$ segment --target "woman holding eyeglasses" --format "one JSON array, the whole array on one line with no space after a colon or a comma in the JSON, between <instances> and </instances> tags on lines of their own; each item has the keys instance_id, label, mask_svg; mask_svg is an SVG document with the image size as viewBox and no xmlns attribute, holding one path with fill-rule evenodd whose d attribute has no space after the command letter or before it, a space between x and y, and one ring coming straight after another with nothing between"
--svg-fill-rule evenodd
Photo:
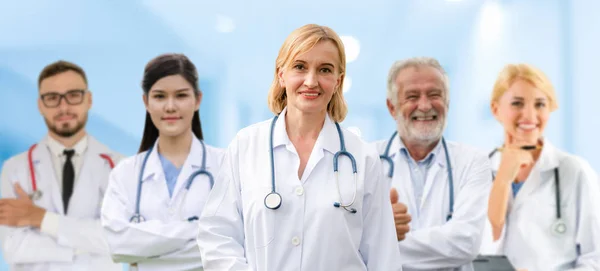
<instances>
[{"instance_id":1,"label":"woman holding eyeglasses","mask_svg":"<svg viewBox=\"0 0 600 271\"><path fill-rule=\"evenodd\" d=\"M121 265L114 263L109 254L108 244L103 236L100 220L100 210L110 171L121 156L108 148L86 133L85 127L88 113L92 103L91 93L87 89L87 80L83 69L72 63L60 61L48 65L40 74L38 83L39 89L38 107L48 128L48 135L37 143L30 146L28 150L11 158L4 162L1 176L0 227L4 260L10 265L10 270L122 270Z\"/></svg>"}]
</instances>

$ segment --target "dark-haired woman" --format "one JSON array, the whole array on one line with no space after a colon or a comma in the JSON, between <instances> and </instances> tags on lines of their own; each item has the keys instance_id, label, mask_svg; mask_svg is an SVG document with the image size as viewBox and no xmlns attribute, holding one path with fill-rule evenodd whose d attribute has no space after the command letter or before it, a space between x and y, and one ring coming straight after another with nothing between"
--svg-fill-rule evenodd
<instances>
[{"instance_id":1,"label":"dark-haired woman","mask_svg":"<svg viewBox=\"0 0 600 271\"><path fill-rule=\"evenodd\" d=\"M136 270L203 270L198 247L195 240L198 229L197 221L213 184L213 176L218 170L223 154L222 150L206 145L203 141L199 112L202 94L198 86L198 76L195 66L186 56L178 54L169 54L159 56L148 63L145 69L142 87L144 92L143 99L147 111L143 137L138 154L122 161L111 173L101 212L102 223L114 262L128 263Z\"/></svg>"}]
</instances>

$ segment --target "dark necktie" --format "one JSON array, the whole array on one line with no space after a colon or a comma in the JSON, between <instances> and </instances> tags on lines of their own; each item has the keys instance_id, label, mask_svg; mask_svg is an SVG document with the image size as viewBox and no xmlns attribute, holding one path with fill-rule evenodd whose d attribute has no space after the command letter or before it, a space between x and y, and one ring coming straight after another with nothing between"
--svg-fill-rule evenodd
<instances>
[{"instance_id":1,"label":"dark necktie","mask_svg":"<svg viewBox=\"0 0 600 271\"><path fill-rule=\"evenodd\" d=\"M63 166L62 195L64 209L64 213L67 214L67 210L69 205L69 201L71 197L73 190L75 173L73 164L71 159L75 152L74 150L66 150L66 148L63 152L66 157L65 165Z\"/></svg>"}]
</instances>

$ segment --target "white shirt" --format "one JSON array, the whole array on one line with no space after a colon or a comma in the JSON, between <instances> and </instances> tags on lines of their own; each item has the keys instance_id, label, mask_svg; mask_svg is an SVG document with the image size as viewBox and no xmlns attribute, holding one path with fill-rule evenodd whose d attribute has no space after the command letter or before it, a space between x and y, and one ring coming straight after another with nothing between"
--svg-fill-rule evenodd
<instances>
[{"instance_id":1,"label":"white shirt","mask_svg":"<svg viewBox=\"0 0 600 271\"><path fill-rule=\"evenodd\" d=\"M147 151L125 159L111 173L106 195L102 207L102 224L114 261L126 263L137 263L138 270L202 270L202 263L195 236L198 230L198 220L188 221L189 218L200 216L211 188L209 177L200 174L194 178L188 193L185 187L191 175L201 169L204 155L200 141L194 137L189 154L176 181L172 197L170 197L164 173L157 150L158 139L148 158L142 179L140 202L140 214L145 218L145 222L137 223L129 222L135 211L140 173ZM222 150L206 145L206 170L214 176L218 171L223 155Z\"/></svg>"},{"instance_id":2,"label":"white shirt","mask_svg":"<svg viewBox=\"0 0 600 271\"><path fill-rule=\"evenodd\" d=\"M339 200L333 169L333 156L340 148L340 141L334 122L327 117L304 170L302 177L298 179L299 156L286 134L285 109L276 122L273 139L276 181L276 191L282 196L282 205L274 211L265 207L264 198L272 190L269 146L271 119L240 130L228 149L214 189L210 196L200 221L198 240L205 270L312 270L402 270L397 264L398 253L391 207L389 200L389 186L381 178L381 165L375 149L350 132L343 130L346 149L356 158L357 172L357 186L355 190L350 160L343 156L339 158L339 186L344 204L348 203L356 192L356 197L353 206L358 212L354 214L332 205Z\"/></svg>"},{"instance_id":3,"label":"white shirt","mask_svg":"<svg viewBox=\"0 0 600 271\"><path fill-rule=\"evenodd\" d=\"M449 199L449 193L448 166L444 149L441 141L427 157L433 156L428 159L433 159L432 164L427 170L422 197L419 201L412 183L419 180L412 180L411 169L408 157L400 152L403 145L396 135L392 143L389 154L394 164L394 173L392 179L387 176L389 169L389 164L384 161L383 174L399 192L399 202L407 205L408 211L412 218L410 225L410 230L403 241L397 243L403 270L473 270L472 262L478 254L482 238L484 225L487 215L487 203L491 186L491 167L487 156L482 152L468 146L454 142L446 141L452 167L454 195L454 211L451 221L446 221L450 206ZM375 143L380 154L384 152L389 140L383 140Z\"/></svg>"},{"instance_id":4,"label":"white shirt","mask_svg":"<svg viewBox=\"0 0 600 271\"><path fill-rule=\"evenodd\" d=\"M516 269L526 269L530 271L585 270L600 270L600 188L598 176L588 162L579 157L558 150L546 139L540 156L515 198L510 193L506 220L501 239L493 244L491 228L488 221L486 241L481 250L488 255L496 249L498 254L505 254ZM561 217L566 224L566 234L556 234L550 229L556 220L556 190L554 169L558 167L559 173ZM499 169L502 153L496 153L491 159L494 170Z\"/></svg>"},{"instance_id":5,"label":"white shirt","mask_svg":"<svg viewBox=\"0 0 600 271\"><path fill-rule=\"evenodd\" d=\"M100 207L111 168L109 162L99 155L103 154L108 155L115 164L119 162L121 156L100 143L90 136L86 136L87 146L85 152L80 152L80 161L79 172L71 199L68 216L64 214L60 184L58 180L48 137L40 141L32 153L32 159L38 190L42 192L42 197L33 203L47 210L40 229L29 227L0 227L4 258L13 270L122 270L121 265L113 263L108 254L108 246L102 234L99 218ZM28 194L32 193L32 184L27 151L5 160L2 170L1 181L2 198L15 198L14 186L17 182Z\"/></svg>"},{"instance_id":6,"label":"white shirt","mask_svg":"<svg viewBox=\"0 0 600 271\"><path fill-rule=\"evenodd\" d=\"M62 178L63 168L66 161L66 156L63 152L67 148L59 142L50 136L47 136L45 145L51 153L51 158L54 168L55 175L58 182L58 187L62 193ZM74 167L75 175L75 183L79 175L82 163L82 158L85 153L87 149L88 143L88 136L86 135L75 144L72 148L75 152L71 159Z\"/></svg>"}]
</instances>

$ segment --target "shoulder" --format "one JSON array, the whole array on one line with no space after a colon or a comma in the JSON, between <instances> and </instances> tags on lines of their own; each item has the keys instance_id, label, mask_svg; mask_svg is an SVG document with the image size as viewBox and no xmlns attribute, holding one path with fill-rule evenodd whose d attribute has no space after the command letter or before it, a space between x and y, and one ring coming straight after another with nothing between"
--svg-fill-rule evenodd
<instances>
[{"instance_id":1,"label":"shoulder","mask_svg":"<svg viewBox=\"0 0 600 271\"><path fill-rule=\"evenodd\" d=\"M268 144L270 136L272 118L248 126L243 128L236 133L236 135L229 145L225 151L225 153L236 153L238 154L254 148L259 145Z\"/></svg>"},{"instance_id":2,"label":"shoulder","mask_svg":"<svg viewBox=\"0 0 600 271\"><path fill-rule=\"evenodd\" d=\"M147 153L147 151L145 151L134 155L121 158L119 163L117 164L116 165L112 171L112 173L117 175L120 176L127 174L129 173L127 172L135 172L138 166L144 158Z\"/></svg>"},{"instance_id":3,"label":"shoulder","mask_svg":"<svg viewBox=\"0 0 600 271\"><path fill-rule=\"evenodd\" d=\"M124 155L116 151L111 149L107 146L96 139L92 136L88 135L89 144L90 149L105 157L108 157L113 162L115 166L119 164L125 157Z\"/></svg>"},{"instance_id":4,"label":"shoulder","mask_svg":"<svg viewBox=\"0 0 600 271\"><path fill-rule=\"evenodd\" d=\"M448 147L449 155L452 159L465 164L470 164L474 162L482 162L489 163L489 159L487 154L482 150L473 146L466 144L458 142L452 141L446 141L447 147Z\"/></svg>"},{"instance_id":5,"label":"shoulder","mask_svg":"<svg viewBox=\"0 0 600 271\"><path fill-rule=\"evenodd\" d=\"M266 136L269 137L270 135L270 129L272 122L272 118L259 122L248 126L241 129L237 134L235 140L240 141L246 141L251 140L255 138L262 138Z\"/></svg>"},{"instance_id":6,"label":"shoulder","mask_svg":"<svg viewBox=\"0 0 600 271\"><path fill-rule=\"evenodd\" d=\"M211 161L209 167L216 167L220 166L221 163L225 154L226 150L224 149L209 145L205 143L206 151L208 160Z\"/></svg>"},{"instance_id":7,"label":"shoulder","mask_svg":"<svg viewBox=\"0 0 600 271\"><path fill-rule=\"evenodd\" d=\"M348 151L354 155L357 160L359 157L363 157L367 163L367 167L371 166L379 160L379 154L375 145L364 140L359 136L352 132L344 128L340 125L341 130L344 136L344 142Z\"/></svg>"},{"instance_id":8,"label":"shoulder","mask_svg":"<svg viewBox=\"0 0 600 271\"><path fill-rule=\"evenodd\" d=\"M370 143L377 151L379 154L383 154L384 153L386 148L389 141L389 139L387 140L384 139L380 140L374 141Z\"/></svg>"},{"instance_id":9,"label":"shoulder","mask_svg":"<svg viewBox=\"0 0 600 271\"><path fill-rule=\"evenodd\" d=\"M5 160L2 165L2 171L6 171L14 168L18 165L26 165L26 164L28 160L28 151L24 151L24 152L19 153Z\"/></svg>"},{"instance_id":10,"label":"shoulder","mask_svg":"<svg viewBox=\"0 0 600 271\"><path fill-rule=\"evenodd\" d=\"M559 169L566 171L565 174L568 174L570 176L578 176L580 180L585 181L589 181L593 180L595 182L599 182L598 176L596 172L592 167L588 161L581 157L558 149L555 149L554 153L557 157L559 164Z\"/></svg>"}]
</instances>

